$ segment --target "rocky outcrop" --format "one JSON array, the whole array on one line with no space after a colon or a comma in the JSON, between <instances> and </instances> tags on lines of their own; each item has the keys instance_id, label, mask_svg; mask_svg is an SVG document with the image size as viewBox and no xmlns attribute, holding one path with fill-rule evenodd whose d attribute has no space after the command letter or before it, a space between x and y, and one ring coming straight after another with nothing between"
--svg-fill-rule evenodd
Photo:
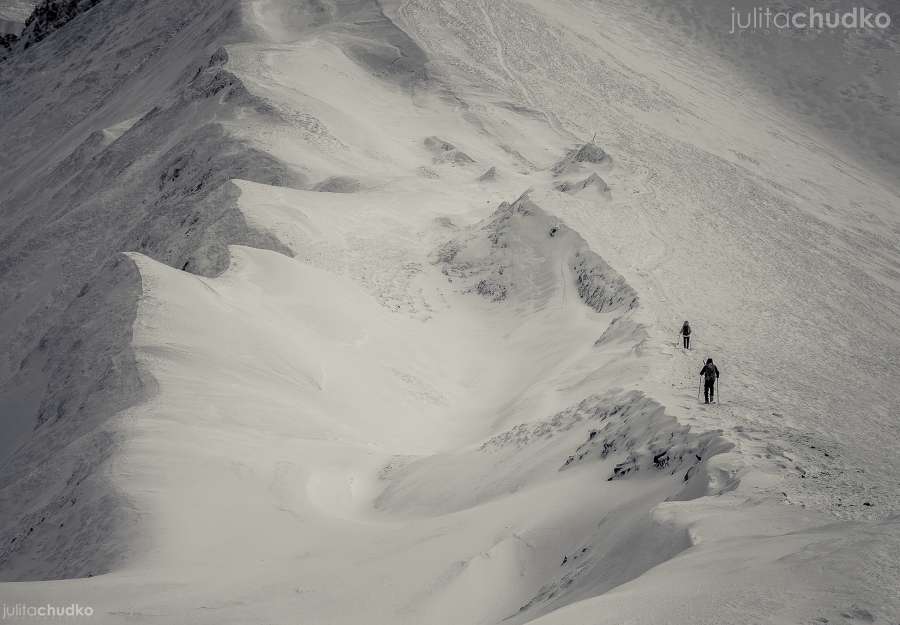
<instances>
[{"instance_id":1,"label":"rocky outcrop","mask_svg":"<svg viewBox=\"0 0 900 625\"><path fill-rule=\"evenodd\" d=\"M604 149L592 141L572 149L567 153L565 157L555 164L552 170L554 174L558 176L570 172L579 170L582 165L607 166L611 165L611 157L603 150Z\"/></svg>"},{"instance_id":2,"label":"rocky outcrop","mask_svg":"<svg viewBox=\"0 0 900 625\"><path fill-rule=\"evenodd\" d=\"M0 60L1 60L10 54L19 40L18 36L12 33L7 33L3 34L0 34Z\"/></svg>"},{"instance_id":3,"label":"rocky outcrop","mask_svg":"<svg viewBox=\"0 0 900 625\"><path fill-rule=\"evenodd\" d=\"M600 256L588 249L583 249L576 252L572 267L575 273L579 295L585 303L598 312L620 309L630 310L637 305L638 299L636 292L625 282L624 278L612 269Z\"/></svg>"},{"instance_id":4,"label":"rocky outcrop","mask_svg":"<svg viewBox=\"0 0 900 625\"><path fill-rule=\"evenodd\" d=\"M479 182L492 182L498 180L498 172L496 167L492 166L477 178Z\"/></svg>"},{"instance_id":5,"label":"rocky outcrop","mask_svg":"<svg viewBox=\"0 0 900 625\"><path fill-rule=\"evenodd\" d=\"M445 164L464 165L476 162L472 158L452 144L435 136L426 137L423 142L425 146L433 155L433 162L436 164Z\"/></svg>"},{"instance_id":6,"label":"rocky outcrop","mask_svg":"<svg viewBox=\"0 0 900 625\"><path fill-rule=\"evenodd\" d=\"M589 422L594 426L588 431L587 438L564 462L559 470L565 470L582 463L616 460L607 479L611 481L625 478L638 473L653 471L667 473L687 483L695 473L694 468L712 456L726 451L732 447L717 431L694 433L690 428L665 413L665 408L652 399L638 392L631 392L615 399L594 397L588 398L579 405L579 413L584 414L588 406Z\"/></svg>"},{"instance_id":7,"label":"rocky outcrop","mask_svg":"<svg viewBox=\"0 0 900 625\"><path fill-rule=\"evenodd\" d=\"M103 0L42 0L35 8L26 21L24 29L20 37L22 47L26 48L40 41L90 9Z\"/></svg>"},{"instance_id":8,"label":"rocky outcrop","mask_svg":"<svg viewBox=\"0 0 900 625\"><path fill-rule=\"evenodd\" d=\"M465 290L498 302L511 298L537 306L543 305L555 285L573 275L578 294L585 303L598 312L627 311L637 306L638 294L599 255L592 251L586 241L576 232L545 211L528 197L527 193L512 203L502 203L488 219L472 228L463 236L447 242L434 253L433 260L450 280L464 281ZM569 274L560 271L560 266L568 267Z\"/></svg>"},{"instance_id":9,"label":"rocky outcrop","mask_svg":"<svg viewBox=\"0 0 900 625\"><path fill-rule=\"evenodd\" d=\"M593 188L601 194L605 196L609 195L610 188L606 182L597 174L593 173L585 179L580 181L566 181L555 184L554 189L558 191L570 194L576 194L586 189Z\"/></svg>"}]
</instances>

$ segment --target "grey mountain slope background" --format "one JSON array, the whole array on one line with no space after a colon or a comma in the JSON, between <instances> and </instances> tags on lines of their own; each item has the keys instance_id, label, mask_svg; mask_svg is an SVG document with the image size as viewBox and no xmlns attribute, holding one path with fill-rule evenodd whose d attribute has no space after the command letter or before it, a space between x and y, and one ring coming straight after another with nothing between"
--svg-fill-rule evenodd
<instances>
[{"instance_id":1,"label":"grey mountain slope background","mask_svg":"<svg viewBox=\"0 0 900 625\"><path fill-rule=\"evenodd\" d=\"M1 28L17 34L0 59L0 569L4 602L91 601L102 623L136 612L175 622L285 622L300 613L315 622L554 622L719 618L726 622L897 622L898 426L900 329L898 27L867 33L729 33L731 4L564 0L145 1L49 2L23 20L26 3L0 3ZM697 361L709 353L723 364L725 403L704 412L694 405ZM695 320L697 353L685 355L671 346L682 318ZM698 583L709 589L705 600L691 596Z\"/></svg>"},{"instance_id":2,"label":"grey mountain slope background","mask_svg":"<svg viewBox=\"0 0 900 625\"><path fill-rule=\"evenodd\" d=\"M732 35L732 8L746 24L749 11L766 9L766 5L750 1L728 3L708 2L671 3L663 1L639 2L640 10L658 23L658 28L675 28L682 33L686 46L696 42L714 51L750 80L754 90L773 98L790 114L806 120L882 173L888 181L896 180L900 168L895 149L900 131L900 102L896 86L900 80L897 59L900 36L900 14L895 3L887 1L860 3L844 0L833 0L826 2L779 2L772 10L803 12L811 7L821 12L847 12L864 8L873 14L884 13L891 16L891 25L888 29L863 30L841 29L806 32L789 29L748 30Z\"/></svg>"}]
</instances>

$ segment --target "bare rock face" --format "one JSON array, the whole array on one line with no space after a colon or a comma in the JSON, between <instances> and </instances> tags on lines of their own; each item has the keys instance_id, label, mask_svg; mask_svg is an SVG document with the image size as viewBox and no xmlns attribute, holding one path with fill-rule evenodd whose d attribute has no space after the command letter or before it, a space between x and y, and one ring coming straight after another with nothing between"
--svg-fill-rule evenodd
<instances>
[{"instance_id":1,"label":"bare rock face","mask_svg":"<svg viewBox=\"0 0 900 625\"><path fill-rule=\"evenodd\" d=\"M492 167L487 170L480 176L479 175L478 181L483 182L491 182L497 180L498 174L496 167Z\"/></svg>"},{"instance_id":2,"label":"bare rock face","mask_svg":"<svg viewBox=\"0 0 900 625\"><path fill-rule=\"evenodd\" d=\"M641 472L656 471L665 472L686 482L694 476L704 461L731 448L731 444L721 437L721 432L715 431L697 433L665 413L665 408L652 399L637 392L633 391L619 397L613 398L590 397L578 405L576 415L586 414L592 427L587 434L587 439L577 447L560 468L565 470L584 462L598 462L612 457L616 460L607 481L625 479Z\"/></svg>"},{"instance_id":3,"label":"bare rock face","mask_svg":"<svg viewBox=\"0 0 900 625\"><path fill-rule=\"evenodd\" d=\"M463 165L473 163L476 161L452 144L435 136L429 136L424 141L424 145L433 155L433 162L436 164L443 164L447 163L457 165Z\"/></svg>"},{"instance_id":4,"label":"bare rock face","mask_svg":"<svg viewBox=\"0 0 900 625\"><path fill-rule=\"evenodd\" d=\"M611 157L598 145L593 140L569 151L565 157L555 164L552 169L553 173L557 176L581 170L583 165L606 166L610 166L612 162Z\"/></svg>"},{"instance_id":5,"label":"bare rock face","mask_svg":"<svg viewBox=\"0 0 900 625\"><path fill-rule=\"evenodd\" d=\"M607 183L598 174L594 173L583 180L577 182L569 181L565 181L557 184L553 187L558 191L570 194L576 194L586 189L592 188L605 195L609 193L610 189Z\"/></svg>"},{"instance_id":6,"label":"bare rock face","mask_svg":"<svg viewBox=\"0 0 900 625\"><path fill-rule=\"evenodd\" d=\"M20 38L22 47L26 48L41 40L91 8L103 0L44 0L39 3L25 23L25 27Z\"/></svg>"}]
</instances>

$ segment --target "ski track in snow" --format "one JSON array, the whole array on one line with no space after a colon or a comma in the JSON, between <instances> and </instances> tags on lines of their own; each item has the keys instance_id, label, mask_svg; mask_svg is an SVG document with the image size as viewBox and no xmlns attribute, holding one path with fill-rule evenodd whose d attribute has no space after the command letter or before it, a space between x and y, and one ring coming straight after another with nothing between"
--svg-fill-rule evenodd
<instances>
[{"instance_id":1,"label":"ski track in snow","mask_svg":"<svg viewBox=\"0 0 900 625\"><path fill-rule=\"evenodd\" d=\"M896 623L900 615L898 548L897 388L869 381L897 374L898 326L897 249L882 231L899 232L896 190L701 47L689 44L697 64L679 61L677 31L626 3L452 0L203 3L190 2L195 31L169 30L173 51L127 66L164 95L115 98L135 85L113 65L88 66L105 79L73 100L87 118L39 97L44 87L32 76L9 106L19 142L46 132L4 183L4 216L14 234L27 234L50 205L46 240L7 237L0 276L13 307L0 313L23 328L0 333L10 347L0 370L10 430L21 437L3 458L0 598L6 603L92 605L95 622L238 623L611 623ZM105 39L103 25L139 16L145 29L162 5L175 25L179 7L149 3L114 15L102 4L38 47L14 62L47 72L57 51ZM703 406L695 396L701 362L708 354L720 365L723 403ZM31 440L22 379L54 381ZM22 129L42 111L65 132ZM574 161L592 135L608 157ZM691 319L693 351L681 350L676 330ZM48 267L42 282L21 273L23 259ZM609 188L555 186L599 175ZM77 279L70 306L47 302ZM102 268L64 258L88 249ZM130 341L134 362L108 359ZM69 393L72 375L97 397ZM72 352L87 354L68 369L58 363ZM45 177L14 177L29 166Z\"/></svg>"}]
</instances>

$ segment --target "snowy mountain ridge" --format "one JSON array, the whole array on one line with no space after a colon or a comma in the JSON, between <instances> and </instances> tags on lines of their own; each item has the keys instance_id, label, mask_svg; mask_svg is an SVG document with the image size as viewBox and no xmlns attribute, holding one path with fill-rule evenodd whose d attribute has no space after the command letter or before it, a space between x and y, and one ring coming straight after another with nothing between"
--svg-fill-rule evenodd
<instances>
[{"instance_id":1,"label":"snowy mountain ridge","mask_svg":"<svg viewBox=\"0 0 900 625\"><path fill-rule=\"evenodd\" d=\"M136 616L167 622L480 623L759 622L895 622L900 600L890 583L898 545L895 388L870 382L895 376L900 320L897 249L885 232L900 233L889 155L865 154L760 89L699 39L683 47L678 22L653 22L653 3L514 0L308 1L103 1L0 62L0 341L5 347L0 366L0 596L6 603L90 603L100 623ZM722 368L722 404L696 405L699 362L709 354ZM695 352L677 348L675 332L684 316L695 326ZM877 134L862 118L868 102L828 110L859 112L860 137ZM893 133L888 101L884 138Z\"/></svg>"}]
</instances>

